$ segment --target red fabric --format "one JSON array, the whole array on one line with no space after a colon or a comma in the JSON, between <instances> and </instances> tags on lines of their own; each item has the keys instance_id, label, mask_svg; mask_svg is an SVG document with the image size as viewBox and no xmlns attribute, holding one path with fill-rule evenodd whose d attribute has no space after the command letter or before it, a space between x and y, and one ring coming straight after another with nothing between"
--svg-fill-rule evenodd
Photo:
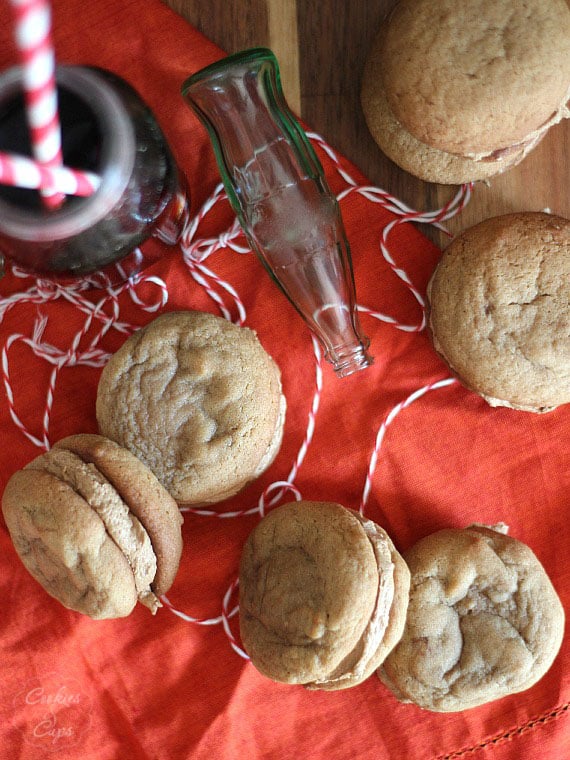
<instances>
[{"instance_id":1,"label":"red fabric","mask_svg":"<svg viewBox=\"0 0 570 760\"><path fill-rule=\"evenodd\" d=\"M140 605L128 619L96 622L66 610L49 598L23 568L0 521L1 655L0 734L1 756L26 760L51 756L105 760L120 758L301 758L427 760L476 757L561 759L570 756L570 654L567 639L551 671L531 690L470 711L443 716L398 703L375 676L360 686L344 692L322 693L271 683L235 653L221 624L203 626L183 620L164 607L154 618ZM427 392L401 411L386 429L365 512L386 528L401 551L437 528L506 521L512 535L528 543L542 560L567 608L570 590L566 556L570 530L566 513L570 483L568 463L569 406L542 416L490 408L479 398L457 384ZM178 94L185 77L221 56L221 52L159 1L54 0L54 38L59 62L99 64L120 74L134 84L155 111L189 179L195 214L220 180L207 136ZM416 390L448 376L423 333L407 333L364 314L362 320L376 360L373 368L339 381L327 365L314 435L295 481L304 498L333 500L357 509L378 431L392 409ZM303 442L315 390L315 364L309 332L251 254L241 255L227 248L210 256L206 266L235 287L247 309L247 321L280 366L289 407L282 450L268 473L218 511L249 509L269 483L286 478ZM188 616L211 618L221 614L223 596L236 576L241 546L259 516L220 519L187 514L182 532L185 544L180 571L168 598ZM406 325L419 322L420 307L383 258L378 245L383 228L395 218L381 206L353 192L340 203L353 253L359 302ZM96 431L95 400L100 367L67 366L58 374L48 433L50 443L71 433ZM15 412L29 431L40 437L52 367L19 339L5 353ZM66 351L86 317L65 300L41 304L19 304L8 310L0 326L0 350L17 334L31 337L38 316L48 317L43 340ZM165 280L170 296L161 310L196 308L219 313L216 304L193 279L178 250L164 248L164 258L148 272ZM389 237L390 252L422 293L439 253L412 225L400 224ZM42 451L25 437L10 415L8 392L0 388L0 483ZM199 228L199 237L218 236L234 219L225 201L215 205ZM121 320L140 326L153 318L124 293L119 298ZM7 22L0 31L0 64L4 69L16 61ZM332 186L338 191L347 187L330 158L318 149ZM31 285L9 274L0 283L2 298ZM111 327L98 346L114 352L126 335ZM96 319L78 344L83 351L102 326ZM138 296L154 298L159 289L150 283L138 287ZM361 185L367 181L343 158L342 167ZM95 303L102 295L92 291L88 296ZM237 637L237 619L230 626Z\"/></svg>"}]
</instances>

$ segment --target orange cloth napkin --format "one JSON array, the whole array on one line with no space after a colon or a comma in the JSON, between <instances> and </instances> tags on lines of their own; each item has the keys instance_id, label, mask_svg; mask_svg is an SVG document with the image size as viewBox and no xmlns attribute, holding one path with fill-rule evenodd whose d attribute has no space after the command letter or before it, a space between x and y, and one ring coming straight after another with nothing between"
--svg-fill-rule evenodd
<instances>
[{"instance_id":1,"label":"orange cloth napkin","mask_svg":"<svg viewBox=\"0 0 570 760\"><path fill-rule=\"evenodd\" d=\"M165 759L310 758L377 760L450 760L483 756L561 760L570 756L570 654L567 639L551 671L531 690L464 713L441 715L398 703L375 676L360 686L344 692L322 693L271 683L231 647L230 634L239 646L237 618L204 626L187 618L214 619L221 617L226 593L235 579L242 544L260 516L224 517L186 514L183 532L185 545L179 574L168 599L186 618L165 607L153 618L140 605L128 619L96 622L60 607L25 571L0 520L0 580L3 604L0 626L0 744L3 758ZM456 383L413 397L411 393L449 376L423 332L407 332L365 313L361 319L376 361L372 368L340 381L325 365L312 439L303 447L319 378L309 332L251 253L241 254L226 246L211 254L204 266L237 291L246 309L246 320L281 367L289 407L282 450L267 474L216 512L254 509L264 488L287 477L297 462L295 485L306 499L333 500L358 509L378 432L387 421L364 512L385 527L401 551L426 534L444 527L505 521L512 535L528 543L543 562L567 608L570 592L566 555L570 534L568 517L570 406L542 416L492 408ZM106 353L118 349L130 330L151 320L157 312L142 309L141 302L162 311L191 308L219 312L218 305L194 278L179 249L164 248L161 260L144 273L165 282L169 299L163 304L160 282L148 280L104 303L89 324L86 313L48 288L24 301L13 300L35 283L9 274L0 282L0 297L10 300L0 324L3 382L0 388L0 483L42 451L41 445L76 432L96 432L95 405L97 383ZM189 179L195 215L220 181L207 135L179 96L181 82L223 53L158 0L53 1L55 48L59 62L96 64L115 71L132 83L153 108ZM352 249L359 303L406 326L420 323L421 307L381 254L379 243L384 228L397 216L353 190L340 203ZM399 224L388 237L389 252L422 294L440 252L410 224ZM194 238L217 239L234 220L225 200L207 212ZM16 62L9 22L0 29L0 66L4 69ZM337 193L349 188L331 157L316 147L332 186ZM231 294L212 278L208 279L236 319L237 311ZM344 157L340 167L361 187L368 182ZM92 290L83 297L95 305L105 294ZM226 600L226 611L235 608L236 594ZM47 359L60 356L61 369ZM75 338L75 351L65 357Z\"/></svg>"}]
</instances>

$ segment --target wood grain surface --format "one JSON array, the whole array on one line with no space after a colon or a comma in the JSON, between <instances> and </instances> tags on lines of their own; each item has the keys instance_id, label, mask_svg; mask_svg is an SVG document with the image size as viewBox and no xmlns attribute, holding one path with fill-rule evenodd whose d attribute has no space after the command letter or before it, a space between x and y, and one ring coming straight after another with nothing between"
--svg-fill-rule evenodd
<instances>
[{"instance_id":1,"label":"wood grain surface","mask_svg":"<svg viewBox=\"0 0 570 760\"><path fill-rule=\"evenodd\" d=\"M394 5L394 0L258 0L166 0L164 1L228 53L253 46L267 46L273 49L279 60L285 94L292 109L330 144L347 157L376 185L397 196L416 209L426 210L441 207L454 193L456 188L426 183L401 170L380 151L366 127L360 104L360 81L368 50L382 20ZM485 183L477 183L471 202L460 215L447 223L448 229L454 233L490 216L512 211L549 209L553 213L570 218L570 119L551 129L542 142L519 166ZM426 233L441 245L448 239L435 231L425 229Z\"/></svg>"}]
</instances>

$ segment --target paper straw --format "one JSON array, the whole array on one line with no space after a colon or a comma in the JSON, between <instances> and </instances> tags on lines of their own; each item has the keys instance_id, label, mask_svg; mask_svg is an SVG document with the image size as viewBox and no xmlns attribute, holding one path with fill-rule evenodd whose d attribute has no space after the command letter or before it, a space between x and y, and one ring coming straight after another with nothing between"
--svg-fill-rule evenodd
<instances>
[{"instance_id":1,"label":"paper straw","mask_svg":"<svg viewBox=\"0 0 570 760\"><path fill-rule=\"evenodd\" d=\"M46 166L26 157L9 153L0 153L0 184L55 193L62 197L69 195L86 197L93 194L98 188L101 182L100 177L90 172L59 166L46 167Z\"/></svg>"},{"instance_id":2,"label":"paper straw","mask_svg":"<svg viewBox=\"0 0 570 760\"><path fill-rule=\"evenodd\" d=\"M15 19L15 39L21 60L23 72L23 84L26 107L26 111L34 159L46 167L54 167L61 166L63 162L55 76L55 58L51 35L51 10L48 0L10 0ZM44 203L49 208L56 208L64 199L64 195L50 191L43 196Z\"/></svg>"}]
</instances>

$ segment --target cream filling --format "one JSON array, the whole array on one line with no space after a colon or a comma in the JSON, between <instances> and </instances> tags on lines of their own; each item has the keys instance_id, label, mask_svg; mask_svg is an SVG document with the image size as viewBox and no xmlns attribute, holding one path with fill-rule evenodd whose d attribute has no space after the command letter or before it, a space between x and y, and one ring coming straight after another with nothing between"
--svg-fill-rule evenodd
<instances>
[{"instance_id":1,"label":"cream filling","mask_svg":"<svg viewBox=\"0 0 570 760\"><path fill-rule=\"evenodd\" d=\"M539 128L528 134L520 143L497 150L486 152L461 154L465 157L476 161L493 160L500 160L509 155L512 151L520 148L522 152L520 160L522 160L538 143L550 128L561 121L566 118L570 118L570 110L569 106L570 96L570 87L569 87L560 106L546 122ZM496 158L492 157L497 154Z\"/></svg>"},{"instance_id":2,"label":"cream filling","mask_svg":"<svg viewBox=\"0 0 570 760\"><path fill-rule=\"evenodd\" d=\"M65 449L53 448L43 459L42 468L66 483L83 498L102 520L107 532L124 555L133 573L139 601L150 609L153 615L162 604L151 590L150 586L156 574L157 562L150 538L143 525L130 511L127 505L94 465L86 463L76 455Z\"/></svg>"},{"instance_id":3,"label":"cream filling","mask_svg":"<svg viewBox=\"0 0 570 760\"><path fill-rule=\"evenodd\" d=\"M362 647L362 652L360 657L350 670L337 676L313 681L310 685L315 685L339 683L349 679L358 679L363 676L371 660L376 653L384 637L388 624L395 592L394 579L394 565L392 561L390 548L384 534L375 523L355 513L361 523L374 552L378 571L378 590L374 609L368 624L357 645Z\"/></svg>"}]
</instances>

